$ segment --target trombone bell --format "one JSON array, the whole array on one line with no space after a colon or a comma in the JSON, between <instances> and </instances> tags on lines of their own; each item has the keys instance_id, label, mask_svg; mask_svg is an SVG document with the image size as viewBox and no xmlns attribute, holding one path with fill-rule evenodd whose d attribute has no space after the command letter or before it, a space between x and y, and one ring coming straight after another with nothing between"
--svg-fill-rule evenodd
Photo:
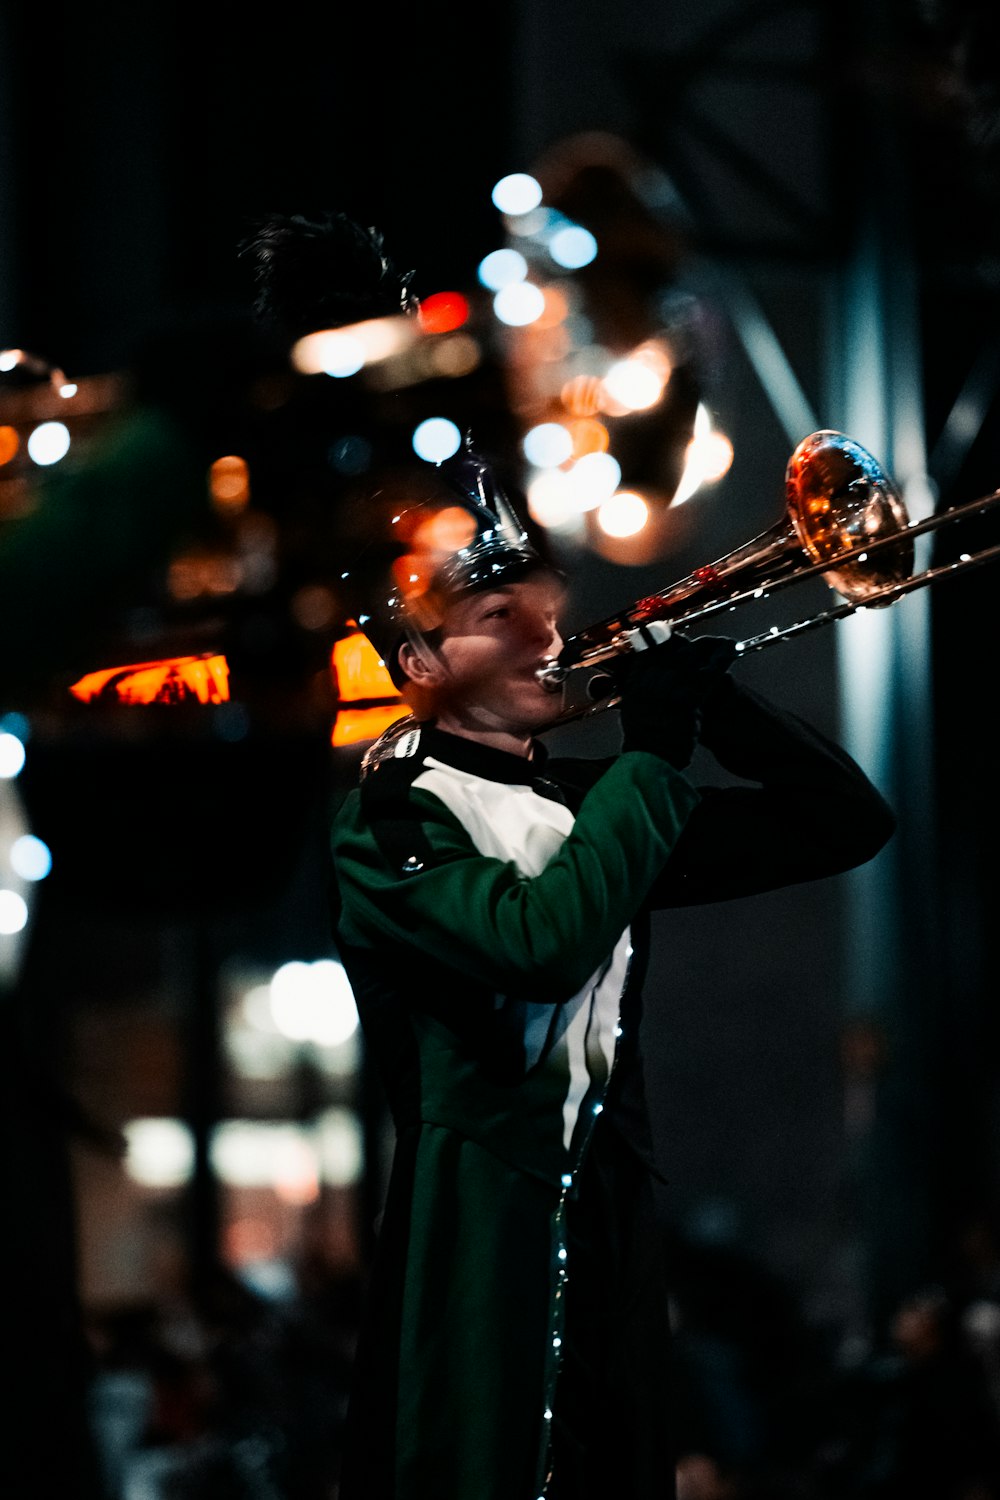
<instances>
[{"instance_id":1,"label":"trombone bell","mask_svg":"<svg viewBox=\"0 0 1000 1500\"><path fill-rule=\"evenodd\" d=\"M899 547L882 548L868 558L865 548L885 537L906 531L909 521L906 509L894 486L872 455L854 440L837 431L823 430L806 437L795 449L786 467L786 507L797 537L810 562L817 564L846 553L858 553L858 561L841 562L822 574L829 586L851 602L864 603L883 589L894 587L911 575L914 564L913 538L901 536Z\"/></svg>"},{"instance_id":2,"label":"trombone bell","mask_svg":"<svg viewBox=\"0 0 1000 1500\"><path fill-rule=\"evenodd\" d=\"M638 600L619 613L570 637L556 661L539 670L539 679L548 690L559 691L571 669L597 665L636 647L637 632L644 636L656 621L682 627L728 603L819 573L833 589L855 606L880 603L878 595L901 585L912 574L915 552L906 508L889 477L869 451L841 432L824 429L803 438L787 462L785 478L785 514L778 523L751 541L650 596Z\"/></svg>"},{"instance_id":3,"label":"trombone bell","mask_svg":"<svg viewBox=\"0 0 1000 1500\"><path fill-rule=\"evenodd\" d=\"M842 603L782 628L776 627L736 643L740 656L845 618L863 607L887 607L916 589L1000 559L1000 543L961 555L958 561L914 573L914 538L1000 505L1000 489L916 522L909 522L903 501L876 460L859 444L837 431L821 430L801 441L786 466L786 518L741 548L567 639L560 656L539 670L538 679L549 691L561 691L571 671L588 666L598 669L586 688L591 702L584 708L565 706L549 728L614 706L618 701L613 672L599 666L621 653L653 645L670 631L819 574L844 598Z\"/></svg>"}]
</instances>

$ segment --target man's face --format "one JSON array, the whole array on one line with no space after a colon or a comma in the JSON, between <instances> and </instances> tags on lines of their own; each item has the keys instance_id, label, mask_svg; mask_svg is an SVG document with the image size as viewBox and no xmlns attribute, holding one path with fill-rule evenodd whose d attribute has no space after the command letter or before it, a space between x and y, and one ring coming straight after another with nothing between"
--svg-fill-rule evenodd
<instances>
[{"instance_id":1,"label":"man's face","mask_svg":"<svg viewBox=\"0 0 1000 1500\"><path fill-rule=\"evenodd\" d=\"M466 734L495 731L529 735L554 719L555 699L541 685L536 676L539 666L559 653L563 643L556 624L565 593L559 581L543 571L529 577L459 597L448 605L435 658L435 715L440 725Z\"/></svg>"}]
</instances>

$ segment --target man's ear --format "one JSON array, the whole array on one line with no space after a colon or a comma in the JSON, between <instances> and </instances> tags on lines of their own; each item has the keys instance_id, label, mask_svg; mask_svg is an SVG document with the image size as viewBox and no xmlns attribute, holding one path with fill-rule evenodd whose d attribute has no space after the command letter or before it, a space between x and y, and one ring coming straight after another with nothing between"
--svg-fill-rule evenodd
<instances>
[{"instance_id":1,"label":"man's ear","mask_svg":"<svg viewBox=\"0 0 1000 1500\"><path fill-rule=\"evenodd\" d=\"M411 641L404 641L398 649L397 658L400 666L408 679L418 687L434 687L440 682L442 674L441 665L432 649L428 646L417 647Z\"/></svg>"}]
</instances>

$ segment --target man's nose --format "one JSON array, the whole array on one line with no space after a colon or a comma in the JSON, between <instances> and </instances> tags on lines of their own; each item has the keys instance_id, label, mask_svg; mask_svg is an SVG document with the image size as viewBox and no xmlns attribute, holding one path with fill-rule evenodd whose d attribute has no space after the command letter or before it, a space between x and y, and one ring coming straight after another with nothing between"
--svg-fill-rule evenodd
<instances>
[{"instance_id":1,"label":"man's nose","mask_svg":"<svg viewBox=\"0 0 1000 1500\"><path fill-rule=\"evenodd\" d=\"M525 621L525 635L532 644L538 645L551 654L557 654L562 648L562 639L555 621L547 611L539 610L530 610Z\"/></svg>"}]
</instances>

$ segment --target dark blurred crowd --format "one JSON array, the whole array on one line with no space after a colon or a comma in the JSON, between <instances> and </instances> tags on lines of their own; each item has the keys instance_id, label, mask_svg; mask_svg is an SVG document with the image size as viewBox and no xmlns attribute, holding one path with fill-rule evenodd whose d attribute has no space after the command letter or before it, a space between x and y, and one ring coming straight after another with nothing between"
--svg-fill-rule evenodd
<instances>
[{"instance_id":1,"label":"dark blurred crowd","mask_svg":"<svg viewBox=\"0 0 1000 1500\"><path fill-rule=\"evenodd\" d=\"M267 1289L221 1268L199 1288L178 1285L171 1296L106 1309L91 1316L88 1333L95 1366L90 1385L90 1417L97 1464L106 1500L331 1500L335 1496L339 1452L361 1285L353 1274L321 1265L302 1265L291 1279L275 1278Z\"/></svg>"},{"instance_id":2,"label":"dark blurred crowd","mask_svg":"<svg viewBox=\"0 0 1000 1500\"><path fill-rule=\"evenodd\" d=\"M902 1299L882 1336L865 1349L845 1342L842 1331L809 1327L792 1290L738 1249L670 1236L674 1275L674 1419L679 1446L677 1500L1000 1500L1000 1256L990 1234L979 1225L970 1235L966 1277L951 1287L927 1286ZM107 1500L336 1500L338 1463L363 1277L317 1256L267 1283L222 1271L197 1290L180 1284L160 1301L105 1310L90 1317L92 1431Z\"/></svg>"}]
</instances>

